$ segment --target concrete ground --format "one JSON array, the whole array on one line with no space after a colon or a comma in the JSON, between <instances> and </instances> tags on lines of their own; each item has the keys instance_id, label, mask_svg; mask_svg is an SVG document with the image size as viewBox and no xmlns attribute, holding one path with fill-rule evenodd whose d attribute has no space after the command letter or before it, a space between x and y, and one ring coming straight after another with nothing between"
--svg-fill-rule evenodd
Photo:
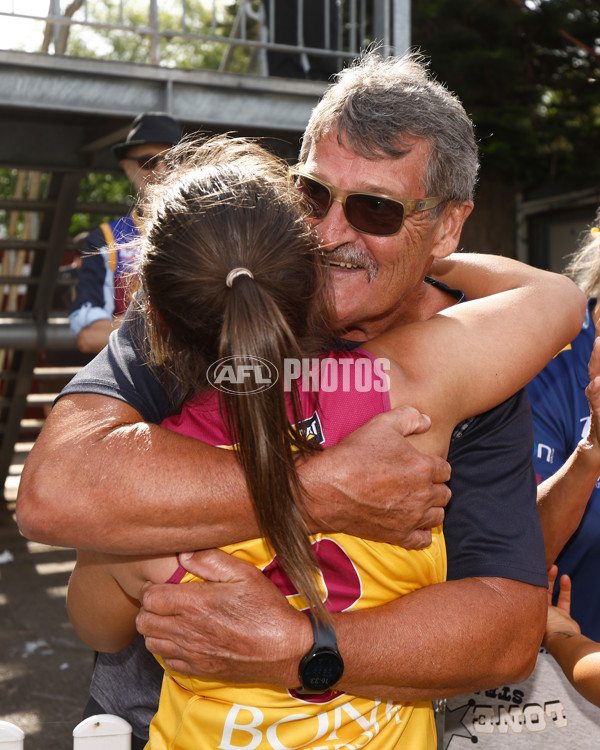
<instances>
[{"instance_id":1,"label":"concrete ground","mask_svg":"<svg viewBox=\"0 0 600 750\"><path fill-rule=\"evenodd\" d=\"M88 695L88 689L93 663L93 654L78 638L68 620L65 607L66 584L75 559L73 550L46 546L26 541L18 532L12 511L14 504L0 506L0 720L9 721L21 727L25 733L25 750L69 750L73 747L72 730L79 723Z\"/></svg>"}]
</instances>

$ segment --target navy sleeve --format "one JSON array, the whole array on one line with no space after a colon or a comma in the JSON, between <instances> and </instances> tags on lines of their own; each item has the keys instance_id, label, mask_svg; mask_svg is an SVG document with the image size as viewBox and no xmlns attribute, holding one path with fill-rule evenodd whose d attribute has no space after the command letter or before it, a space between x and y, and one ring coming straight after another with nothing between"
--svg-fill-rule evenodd
<instances>
[{"instance_id":1,"label":"navy sleeve","mask_svg":"<svg viewBox=\"0 0 600 750\"><path fill-rule=\"evenodd\" d=\"M105 303L103 289L105 278L105 265L101 250L106 244L101 229L97 228L91 232L86 239L83 250L81 266L79 270L75 301L71 308L72 312L82 307L85 302L90 303L94 307L104 307Z\"/></svg>"},{"instance_id":2,"label":"navy sleeve","mask_svg":"<svg viewBox=\"0 0 600 750\"><path fill-rule=\"evenodd\" d=\"M548 368L539 373L527 386L528 394L532 405L534 430L536 445L534 456L534 466L539 483L549 478L563 465L576 446L578 441L587 431L589 420L589 407L585 398L582 412L586 419L582 425L582 434L575 436L573 428L573 420L566 407L576 402L569 380L561 379L555 381L553 377L559 368Z\"/></svg>"},{"instance_id":3,"label":"navy sleeve","mask_svg":"<svg viewBox=\"0 0 600 750\"><path fill-rule=\"evenodd\" d=\"M533 445L531 412L526 392L523 390L499 406L475 418L456 430L451 443L448 459L452 467L451 489L452 495L444 524L448 561L448 580L470 577L503 577L545 587L547 583L543 537L536 504L536 481L532 463Z\"/></svg>"},{"instance_id":4,"label":"navy sleeve","mask_svg":"<svg viewBox=\"0 0 600 750\"><path fill-rule=\"evenodd\" d=\"M128 314L120 327L110 335L108 345L66 385L59 396L76 393L93 393L119 399L125 402L138 411L146 422L159 423L174 411L174 401L170 398L172 392L146 363L140 352L142 341L136 319Z\"/></svg>"},{"instance_id":5,"label":"navy sleeve","mask_svg":"<svg viewBox=\"0 0 600 750\"><path fill-rule=\"evenodd\" d=\"M69 320L71 332L76 337L84 329L99 320L111 320L115 309L113 271L108 267L106 245L102 232L99 228L90 233L85 244L77 280L75 299L69 312Z\"/></svg>"}]
</instances>

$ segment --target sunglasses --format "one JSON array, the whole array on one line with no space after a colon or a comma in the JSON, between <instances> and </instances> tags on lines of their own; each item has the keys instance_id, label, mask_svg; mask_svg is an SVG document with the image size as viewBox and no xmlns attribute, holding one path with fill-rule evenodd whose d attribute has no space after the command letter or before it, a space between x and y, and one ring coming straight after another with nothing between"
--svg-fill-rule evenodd
<instances>
[{"instance_id":1,"label":"sunglasses","mask_svg":"<svg viewBox=\"0 0 600 750\"><path fill-rule=\"evenodd\" d=\"M155 155L149 154L145 154L140 156L126 156L125 159L136 162L139 168L147 171L151 171L157 168L160 164L164 162L164 155L160 154Z\"/></svg>"},{"instance_id":2,"label":"sunglasses","mask_svg":"<svg viewBox=\"0 0 600 750\"><path fill-rule=\"evenodd\" d=\"M406 217L414 213L431 209L443 202L442 198L435 197L402 201L383 194L342 190L320 179L305 173L297 167L290 170L296 187L301 191L307 202L310 218L324 219L334 201L341 203L346 218L349 224L359 232L379 236L389 236L397 234L402 227Z\"/></svg>"}]
</instances>

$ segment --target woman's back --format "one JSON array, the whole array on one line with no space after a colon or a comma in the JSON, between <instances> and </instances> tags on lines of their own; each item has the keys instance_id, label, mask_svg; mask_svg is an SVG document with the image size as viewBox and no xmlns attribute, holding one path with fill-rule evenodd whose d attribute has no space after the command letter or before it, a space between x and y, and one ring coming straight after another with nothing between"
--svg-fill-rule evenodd
<instances>
[{"instance_id":1,"label":"woman's back","mask_svg":"<svg viewBox=\"0 0 600 750\"><path fill-rule=\"evenodd\" d=\"M393 748L417 735L420 748L435 748L431 705L428 701L400 706L333 690L312 697L295 691L257 685L232 685L192 678L170 671L159 658L166 671L159 711L150 727L150 748L163 747L171 740L179 747L190 748L200 733L213 747L246 747L250 741L252 748L270 750L274 747L310 747L314 743L325 748L360 745L370 732L373 748ZM425 550L406 550L397 546L337 533L311 535L310 540L321 575L319 588L324 605L331 613L376 607L423 587L446 580L446 555L441 527L433 530L432 543ZM331 352L322 358L306 360L304 369L313 371L300 388L301 422L294 426L324 447L334 445L377 414L390 409L388 381L382 364L362 349L347 352ZM164 427L230 450L229 431L220 414L218 391L213 391L187 403L181 413L162 422ZM260 538L225 546L222 550L258 567L298 609L306 609L307 603L295 587L266 539ZM187 583L199 580L180 566L168 582Z\"/></svg>"}]
</instances>

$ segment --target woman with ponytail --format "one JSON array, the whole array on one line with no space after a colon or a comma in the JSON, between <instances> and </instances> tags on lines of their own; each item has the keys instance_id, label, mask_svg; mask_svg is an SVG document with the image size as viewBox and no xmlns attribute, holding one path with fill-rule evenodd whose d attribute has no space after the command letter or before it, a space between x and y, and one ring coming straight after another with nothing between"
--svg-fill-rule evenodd
<instances>
[{"instance_id":1,"label":"woman with ponytail","mask_svg":"<svg viewBox=\"0 0 600 750\"><path fill-rule=\"evenodd\" d=\"M247 140L221 138L179 146L170 154L175 168L153 192L143 233L137 302L151 354L148 364L175 386L177 414L164 422L165 427L234 451L242 465L262 535L222 549L256 566L278 586L294 607L309 616L316 643L322 638L328 658L326 673L309 673L304 658L294 691L258 684L235 685L186 676L166 667L159 709L151 725L148 748L359 748L435 748L435 731L431 702L395 703L388 695L354 696L334 689L343 672L343 654L338 653L330 613L373 607L445 578L445 553L442 528L434 529L429 547L416 551L336 533L309 534L319 519L308 519L296 468L305 455L337 442L379 413L408 402L432 420L429 431L409 438L422 450L445 457L454 425L503 401L520 388L578 332L586 302L570 280L501 258L465 256L443 262L436 270L442 281L465 288L470 300L425 321L407 324L351 351L338 351L327 331L327 267L302 217L303 207L285 165ZM136 559L80 550L69 588L67 609L81 638L98 651L119 651L133 639L141 591L146 581L178 583L199 580L185 570L185 554ZM558 306L562 311L549 327L546 321Z\"/></svg>"}]
</instances>

